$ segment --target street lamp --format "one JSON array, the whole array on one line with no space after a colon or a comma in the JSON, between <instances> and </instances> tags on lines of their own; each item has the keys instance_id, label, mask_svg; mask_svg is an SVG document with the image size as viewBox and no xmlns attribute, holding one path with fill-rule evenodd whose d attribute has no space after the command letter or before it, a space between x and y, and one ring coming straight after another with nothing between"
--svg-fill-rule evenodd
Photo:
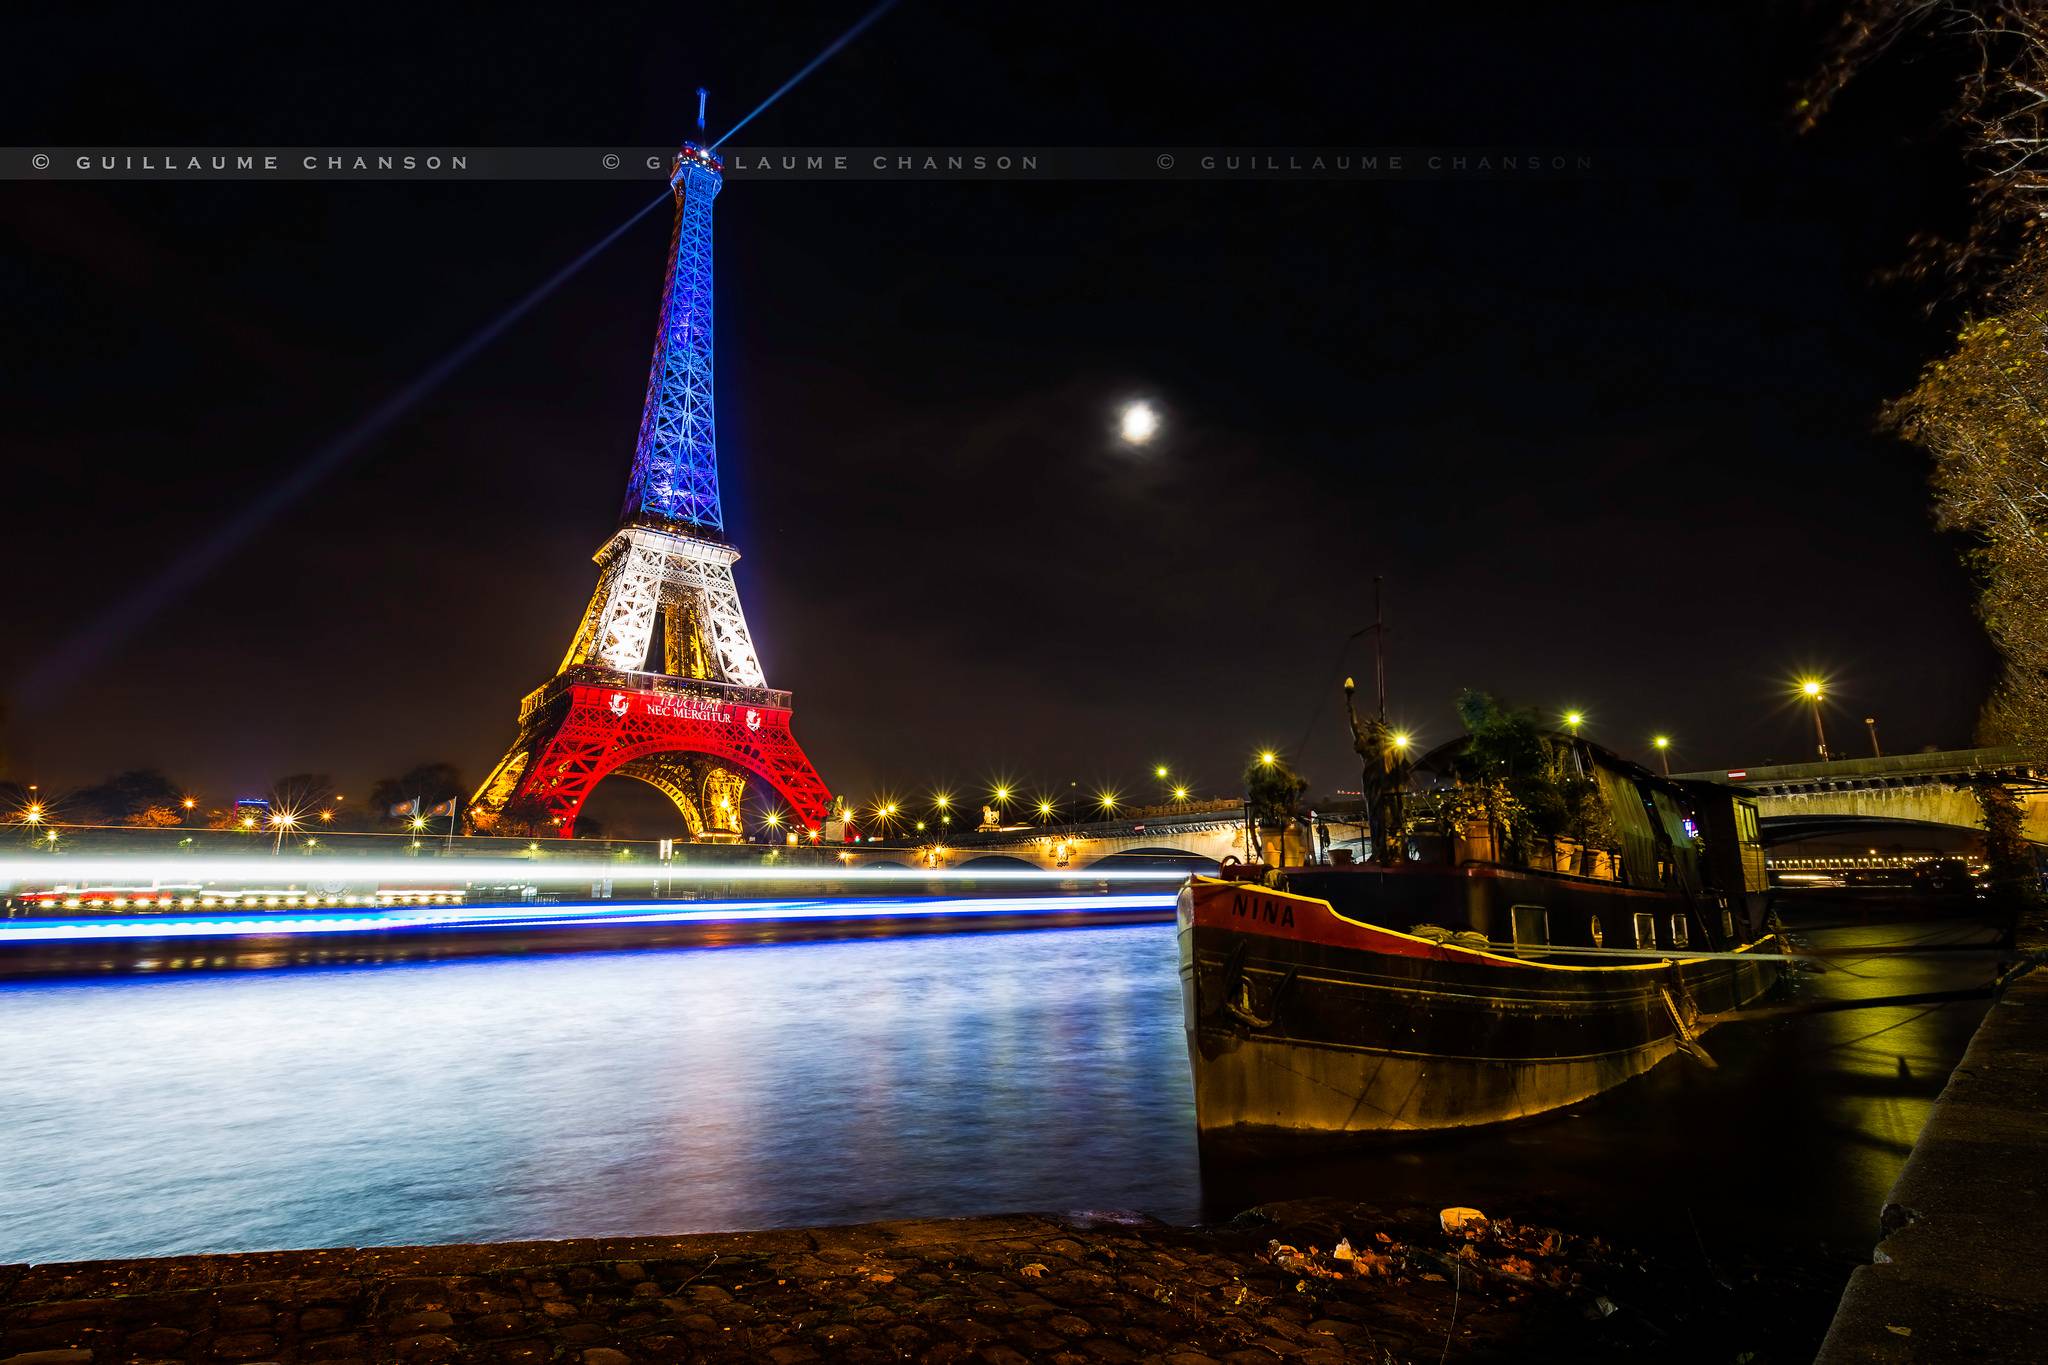
<instances>
[{"instance_id":1,"label":"street lamp","mask_svg":"<svg viewBox=\"0 0 2048 1365\"><path fill-rule=\"evenodd\" d=\"M1118 798L1115 793L1106 791L1098 794L1097 803L1101 810L1107 815L1114 816L1118 805Z\"/></svg>"},{"instance_id":2,"label":"street lamp","mask_svg":"<svg viewBox=\"0 0 2048 1365\"><path fill-rule=\"evenodd\" d=\"M1585 719L1583 713L1577 710L1572 710L1565 713L1562 718L1565 726L1573 736L1576 738Z\"/></svg>"},{"instance_id":3,"label":"street lamp","mask_svg":"<svg viewBox=\"0 0 2048 1365\"><path fill-rule=\"evenodd\" d=\"M1258 756L1258 761L1261 766L1272 767L1277 761L1277 754L1273 751L1268 750L1261 752Z\"/></svg>"},{"instance_id":4,"label":"street lamp","mask_svg":"<svg viewBox=\"0 0 2048 1365\"><path fill-rule=\"evenodd\" d=\"M1172 794L1173 798L1176 802L1184 802L1189 799L1190 791L1186 786L1176 786L1173 790Z\"/></svg>"},{"instance_id":5,"label":"street lamp","mask_svg":"<svg viewBox=\"0 0 2048 1365\"><path fill-rule=\"evenodd\" d=\"M1799 693L1811 703L1819 758L1823 764L1831 760L1825 736L1821 711L1821 704L1825 696L1824 684L1819 678L1806 678L1799 683Z\"/></svg>"},{"instance_id":6,"label":"street lamp","mask_svg":"<svg viewBox=\"0 0 2048 1365\"><path fill-rule=\"evenodd\" d=\"M1670 776L1669 757L1670 739L1663 735L1658 735L1653 740L1653 744L1659 754L1663 775Z\"/></svg>"},{"instance_id":7,"label":"street lamp","mask_svg":"<svg viewBox=\"0 0 2048 1365\"><path fill-rule=\"evenodd\" d=\"M1055 809L1053 802L1049 799L1041 799L1036 806L1041 819L1041 825L1048 823Z\"/></svg>"},{"instance_id":8,"label":"street lamp","mask_svg":"<svg viewBox=\"0 0 2048 1365\"><path fill-rule=\"evenodd\" d=\"M1405 753L1412 741L1411 737L1406 731L1396 731L1391 734L1390 741L1392 746L1397 752Z\"/></svg>"}]
</instances>

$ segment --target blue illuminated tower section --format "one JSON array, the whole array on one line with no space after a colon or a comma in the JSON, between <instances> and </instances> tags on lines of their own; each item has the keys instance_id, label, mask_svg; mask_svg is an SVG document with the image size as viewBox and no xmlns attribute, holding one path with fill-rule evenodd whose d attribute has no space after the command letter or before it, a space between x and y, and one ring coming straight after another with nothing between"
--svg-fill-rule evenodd
<instances>
[{"instance_id":1,"label":"blue illuminated tower section","mask_svg":"<svg viewBox=\"0 0 2048 1365\"><path fill-rule=\"evenodd\" d=\"M685 142L670 180L678 203L655 348L623 517L627 523L652 520L719 536L724 530L719 490L713 384L713 204L722 186L722 162L702 145Z\"/></svg>"}]
</instances>

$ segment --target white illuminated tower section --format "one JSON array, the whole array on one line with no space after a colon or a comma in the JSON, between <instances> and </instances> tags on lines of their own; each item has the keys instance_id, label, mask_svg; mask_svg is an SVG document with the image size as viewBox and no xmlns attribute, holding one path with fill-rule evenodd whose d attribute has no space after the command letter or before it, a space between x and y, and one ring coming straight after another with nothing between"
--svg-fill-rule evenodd
<instances>
[{"instance_id":1,"label":"white illuminated tower section","mask_svg":"<svg viewBox=\"0 0 2048 1365\"><path fill-rule=\"evenodd\" d=\"M570 835L583 803L597 783L613 772L647 782L671 797L697 838L732 839L742 834L742 803L751 780L763 783L799 826L817 830L827 813L828 791L790 732L790 694L767 688L738 595L732 567L740 554L725 541L719 490L713 391L713 203L722 186L722 163L711 150L686 142L672 172L676 217L650 379L620 528L596 555L600 579L556 676L522 702L519 737L471 803L475 825L487 830L507 818Z\"/></svg>"}]
</instances>

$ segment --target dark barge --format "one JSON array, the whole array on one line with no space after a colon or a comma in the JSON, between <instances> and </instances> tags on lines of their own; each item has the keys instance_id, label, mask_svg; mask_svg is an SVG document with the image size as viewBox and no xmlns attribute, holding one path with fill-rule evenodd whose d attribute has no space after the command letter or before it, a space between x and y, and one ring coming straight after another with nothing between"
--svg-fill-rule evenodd
<instances>
[{"instance_id":1,"label":"dark barge","mask_svg":"<svg viewBox=\"0 0 2048 1365\"><path fill-rule=\"evenodd\" d=\"M1605 848L1554 840L1509 862L1498 824L1475 819L1453 830L1404 839L1403 857L1380 865L1225 868L1225 876L1191 878L1178 900L1179 962L1199 1128L1204 1133L1346 1135L1453 1128L1525 1118L1588 1098L1642 1073L1681 1049L1707 1058L1699 1040L1707 1017L1741 1008L1772 988L1782 967L1782 947L1766 922L1764 869L1753 800L1722 784L1663 779L1581 740L1557 737L1560 750L1592 778L1607 812Z\"/></svg>"}]
</instances>

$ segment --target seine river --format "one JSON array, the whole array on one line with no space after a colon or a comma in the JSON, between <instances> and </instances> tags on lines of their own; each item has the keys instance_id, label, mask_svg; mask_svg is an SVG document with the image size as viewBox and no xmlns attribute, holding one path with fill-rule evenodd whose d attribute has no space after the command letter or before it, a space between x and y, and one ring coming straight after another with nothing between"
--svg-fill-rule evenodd
<instances>
[{"instance_id":1,"label":"seine river","mask_svg":"<svg viewBox=\"0 0 2048 1365\"><path fill-rule=\"evenodd\" d=\"M1017 1210L1136 1209L1173 1222L1228 1215L1258 1199L1327 1193L1386 1203L1470 1203L1582 1226L1685 1228L1705 1243L1773 1237L1866 1257L1882 1197L1982 1008L1978 1004L1870 1010L1726 1027L1708 1037L1718 1071L1677 1058L1625 1089L1525 1126L1326 1159L1250 1154L1203 1166L1195 1142L1171 926L1122 927L0 982L0 1263L270 1248L689 1232ZM1797 993L1870 995L1964 985L1985 975L1983 963L1869 958L1799 982ZM1967 927L1907 924L1812 933L1822 945L1961 942Z\"/></svg>"}]
</instances>

